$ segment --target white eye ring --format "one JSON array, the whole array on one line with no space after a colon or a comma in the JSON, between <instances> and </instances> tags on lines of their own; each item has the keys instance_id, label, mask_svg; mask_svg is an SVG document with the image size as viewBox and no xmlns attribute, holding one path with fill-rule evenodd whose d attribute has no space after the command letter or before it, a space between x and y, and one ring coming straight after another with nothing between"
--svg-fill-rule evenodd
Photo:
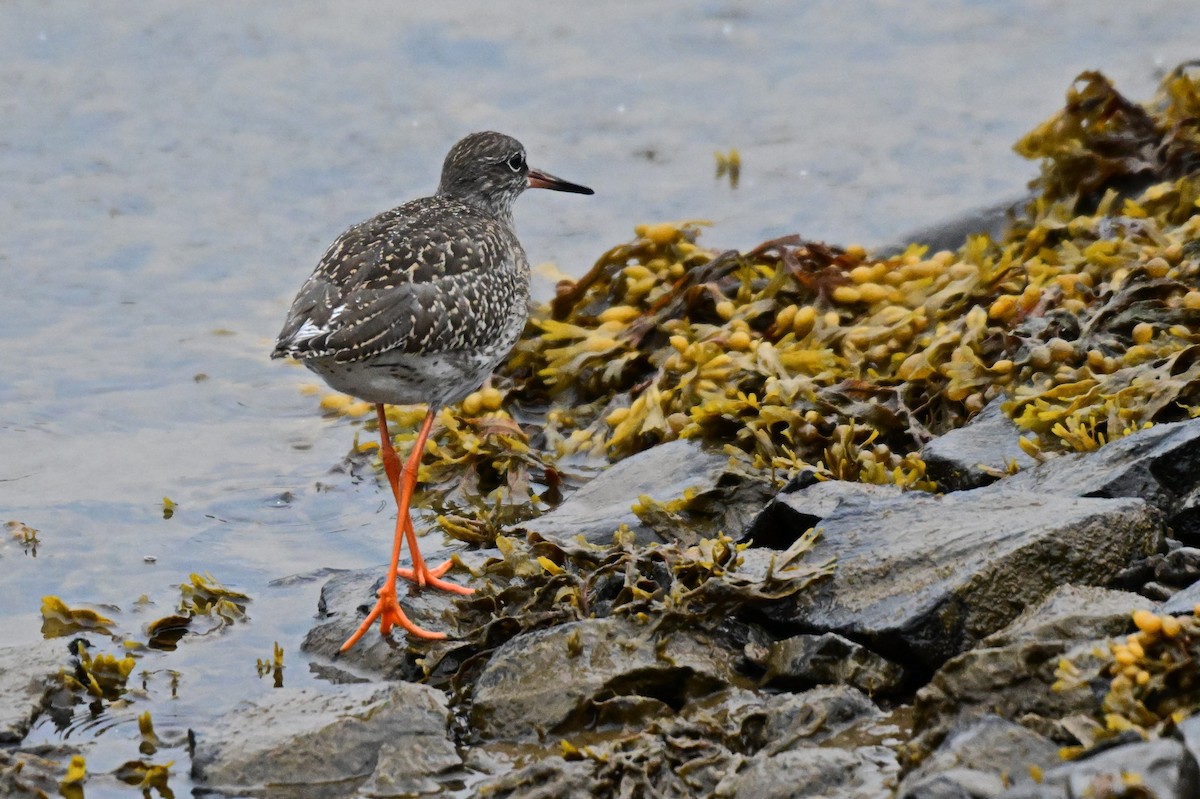
<instances>
[{"instance_id":1,"label":"white eye ring","mask_svg":"<svg viewBox=\"0 0 1200 799\"><path fill-rule=\"evenodd\" d=\"M523 153L518 152L508 158L506 162L510 169L515 172L520 172L525 166L525 158Z\"/></svg>"}]
</instances>

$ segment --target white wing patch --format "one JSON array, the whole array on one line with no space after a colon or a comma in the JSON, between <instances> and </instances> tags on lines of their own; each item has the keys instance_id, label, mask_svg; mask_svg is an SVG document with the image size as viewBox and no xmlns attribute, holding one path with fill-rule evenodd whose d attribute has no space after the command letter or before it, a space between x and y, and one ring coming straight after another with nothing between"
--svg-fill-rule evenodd
<instances>
[{"instance_id":1,"label":"white wing patch","mask_svg":"<svg viewBox=\"0 0 1200 799\"><path fill-rule=\"evenodd\" d=\"M297 343L304 342L328 333L327 329L323 327L315 325L312 321L306 321L296 332L292 337L292 342Z\"/></svg>"}]
</instances>

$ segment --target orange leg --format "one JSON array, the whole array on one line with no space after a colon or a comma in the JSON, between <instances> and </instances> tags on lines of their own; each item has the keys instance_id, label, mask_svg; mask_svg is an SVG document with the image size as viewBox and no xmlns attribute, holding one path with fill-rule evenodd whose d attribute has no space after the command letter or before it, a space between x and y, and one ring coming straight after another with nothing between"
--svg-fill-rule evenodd
<instances>
[{"instance_id":1,"label":"orange leg","mask_svg":"<svg viewBox=\"0 0 1200 799\"><path fill-rule=\"evenodd\" d=\"M409 509L412 494L416 486L420 459L436 412L431 408L423 422L420 433L403 471L401 471L399 459L393 447L383 405L376 406L381 438L381 458L398 507L396 537L404 535L408 541L414 568L397 568L398 575L423 587L428 584L454 593L469 594L474 590L438 579L452 567L453 562L448 559L432 569L426 565L418 547ZM404 498L401 482L408 483L408 500Z\"/></svg>"},{"instance_id":2,"label":"orange leg","mask_svg":"<svg viewBox=\"0 0 1200 799\"><path fill-rule=\"evenodd\" d=\"M375 607L351 637L342 646L339 652L345 652L354 645L378 618L382 635L387 636L394 626L399 626L414 636L436 640L445 638L445 633L431 632L417 626L405 615L398 602L396 580L401 575L422 585L428 585L461 594L471 594L474 590L439 579L450 566L450 560L430 571L420 554L409 512L412 496L415 489L419 464L436 412L430 408L422 424L412 452L402 472L399 468L399 460L392 446L383 405L376 405L381 437L381 456L398 505L398 515L392 555L387 578L377 593L378 599ZM400 552L404 538L408 539L413 562L413 569L399 569Z\"/></svg>"}]
</instances>

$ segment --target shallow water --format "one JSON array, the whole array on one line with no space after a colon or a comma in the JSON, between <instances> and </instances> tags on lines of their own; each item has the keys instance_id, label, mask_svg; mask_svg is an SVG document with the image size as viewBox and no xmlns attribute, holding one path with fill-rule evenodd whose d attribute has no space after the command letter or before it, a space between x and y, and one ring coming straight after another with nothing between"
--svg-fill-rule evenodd
<instances>
[{"instance_id":1,"label":"shallow water","mask_svg":"<svg viewBox=\"0 0 1200 799\"><path fill-rule=\"evenodd\" d=\"M150 709L161 738L177 741L238 701L271 689L254 669L276 641L286 650L286 684L312 682L298 646L314 614L321 579L275 581L291 575L380 564L388 556L393 509L387 491L337 470L356 433L352 422L322 419L314 397L299 393L311 376L266 358L291 296L330 240L348 224L433 188L448 144L470 130L497 128L524 140L534 165L597 189L593 198L532 192L518 203L517 221L531 260L577 275L640 222L701 217L715 222L704 244L744 248L791 231L837 243L879 244L967 209L1018 195L1036 169L1010 152L1013 140L1060 105L1067 83L1083 68L1100 68L1133 98L1148 97L1159 70L1196 54L1191 2L826 2L601 4L483 3L86 3L6 2L0 32L3 126L0 130L0 269L6 280L0 298L0 520L17 519L41 531L36 558L6 536L0 540L0 640L13 645L39 638L41 595L104 608L126 637L144 638L144 624L173 610L189 572L205 571L253 597L249 621L142 658L132 682L146 678L147 694L91 722L84 712L64 731L43 720L29 741L84 743L93 774L137 757L136 713ZM714 152L736 147L742 155L740 186L714 178ZM187 753L177 746L154 759L175 759L172 787L186 794ZM88 797L130 793L93 779ZM171 520L162 518L163 496L179 504ZM172 698L168 668L180 675Z\"/></svg>"}]
</instances>

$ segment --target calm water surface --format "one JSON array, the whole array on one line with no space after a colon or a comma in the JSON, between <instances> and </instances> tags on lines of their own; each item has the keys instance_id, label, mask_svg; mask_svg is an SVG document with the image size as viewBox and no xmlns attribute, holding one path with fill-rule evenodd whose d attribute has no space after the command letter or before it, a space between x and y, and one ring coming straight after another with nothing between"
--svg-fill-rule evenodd
<instances>
[{"instance_id":1,"label":"calm water surface","mask_svg":"<svg viewBox=\"0 0 1200 799\"><path fill-rule=\"evenodd\" d=\"M40 638L40 596L103 608L126 637L143 638L145 623L172 610L190 571L206 571L253 597L248 622L139 660L148 691L128 706L63 728L40 722L29 742L84 744L93 774L137 757L136 712L151 709L160 735L173 741L245 698L272 690L253 668L277 641L286 651L288 685L313 682L298 646L315 613L320 569L373 567L389 555L393 507L386 490L336 471L356 432L352 422L322 419L314 398L298 391L311 378L266 357L291 296L331 239L349 224L433 188L447 146L468 131L493 128L521 138L534 165L597 189L591 198L532 192L518 203L517 222L531 259L577 275L640 222L706 217L715 223L704 239L711 246L748 248L771 236L794 232L837 243L883 244L910 229L1019 194L1035 169L1010 153L1013 140L1059 106L1069 80L1083 68L1101 68L1134 98L1148 97L1159 70L1198 53L1193 2L884 2L434 3L14 2L0 9L0 183L0 346L0 521L17 519L41 531L35 558L6 536L0 540L0 642L16 646ZM740 187L714 179L714 152L737 147L744 162ZM173 788L186 794L187 753L176 747L155 758L176 760ZM93 779L88 797L133 792ZM162 497L179 503L173 519L163 519ZM166 669L180 674L173 698Z\"/></svg>"}]
</instances>

